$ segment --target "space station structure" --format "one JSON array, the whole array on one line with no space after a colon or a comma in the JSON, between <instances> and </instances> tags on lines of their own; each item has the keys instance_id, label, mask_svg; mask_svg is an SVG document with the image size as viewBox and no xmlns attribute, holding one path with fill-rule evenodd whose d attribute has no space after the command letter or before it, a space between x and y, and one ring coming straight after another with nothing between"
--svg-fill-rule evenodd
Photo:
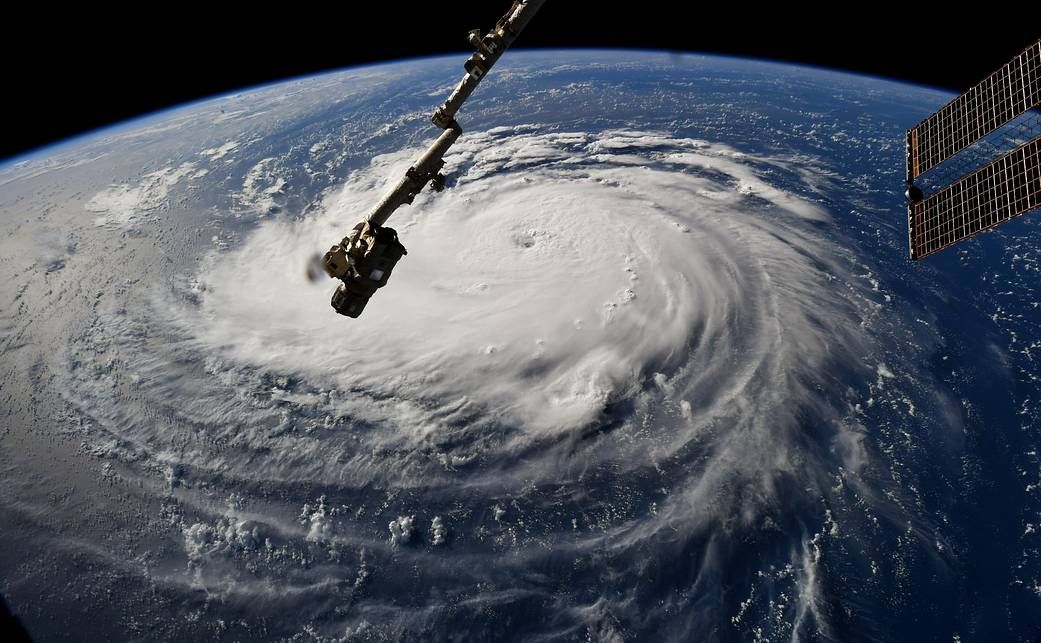
<instances>
[{"instance_id":1,"label":"space station structure","mask_svg":"<svg viewBox=\"0 0 1041 643\"><path fill-rule=\"evenodd\" d=\"M465 74L444 103L433 112L432 122L444 131L405 173L364 219L322 257L321 264L326 274L341 281L332 297L332 306L337 313L354 318L359 317L373 294L386 284L396 264L407 253L395 230L384 225L399 206L410 204L428 183L433 191L440 192L445 186L444 155L462 133L455 115L503 53L514 41L546 0L514 0L511 9L484 36L477 30L470 31L467 38L476 51L464 62Z\"/></svg>"},{"instance_id":2,"label":"space station structure","mask_svg":"<svg viewBox=\"0 0 1041 643\"><path fill-rule=\"evenodd\" d=\"M911 260L919 260L1019 216L1041 208L1041 40L1037 40L1000 68L906 132L905 146L909 251Z\"/></svg>"}]
</instances>

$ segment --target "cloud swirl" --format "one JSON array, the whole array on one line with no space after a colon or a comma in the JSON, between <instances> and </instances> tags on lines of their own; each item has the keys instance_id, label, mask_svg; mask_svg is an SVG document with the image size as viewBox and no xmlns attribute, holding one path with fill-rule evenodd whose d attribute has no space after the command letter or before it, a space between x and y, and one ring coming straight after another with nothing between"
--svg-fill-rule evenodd
<instances>
[{"instance_id":1,"label":"cloud swirl","mask_svg":"<svg viewBox=\"0 0 1041 643\"><path fill-rule=\"evenodd\" d=\"M558 132L527 126L466 133L446 160L453 174L443 194L423 194L391 220L410 252L358 321L341 319L327 305L332 283L309 284L302 269L315 251L341 236L406 168L417 150L382 156L352 175L321 211L298 219L267 219L237 246L217 251L178 286L188 303L157 299L148 336L162 335L164 350L150 351L144 338L134 349L144 397L176 422L147 422L141 416L99 418L121 440L162 468L188 503L193 480L216 480L238 499L224 508L196 500L199 516L184 519L185 547L196 583L228 595L245 594L274 602L296 600L293 591L275 596L241 566L263 555L274 579L294 548L348 558L354 583L334 593L360 611L344 619L345 628L377 623L412 632L443 626L471 630L487 616L536 605L554 615L537 633L553 635L586 629L608 639L668 621L676 634L709 635L718 622L782 615L781 634L795 638L807 627L828 634L830 620L817 565L823 540L836 529L834 481L871 465L844 395L851 377L875 378L865 317L867 283L855 277L830 215L815 202L811 159L754 157L726 146L649 131ZM416 598L416 612L401 611L402 570L418 567L426 585L445 594ZM292 510L242 508L239 496L273 486ZM316 566L299 581L298 594L309 596L340 573ZM679 569L674 605L656 604L662 593L644 584ZM758 579L729 594L720 589L731 576ZM131 320L108 319L123 337L135 338ZM447 596L462 596L446 617Z\"/></svg>"}]
</instances>

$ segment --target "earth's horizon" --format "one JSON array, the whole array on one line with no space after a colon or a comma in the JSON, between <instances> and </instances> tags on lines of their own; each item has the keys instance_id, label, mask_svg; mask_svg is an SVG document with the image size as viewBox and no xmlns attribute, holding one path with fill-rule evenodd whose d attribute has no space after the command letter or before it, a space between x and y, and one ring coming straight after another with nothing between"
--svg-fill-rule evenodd
<instances>
[{"instance_id":1,"label":"earth's horizon","mask_svg":"<svg viewBox=\"0 0 1041 643\"><path fill-rule=\"evenodd\" d=\"M43 144L0 159L0 171L7 165L14 166L51 156L67 148L86 143L97 137L117 134L121 131L136 126L141 126L154 119L159 119L174 112L199 106L203 104L261 91L290 83L317 79L326 76L354 73L387 66L460 60L469 55L469 51L460 50L454 53L409 57L353 65L259 83L194 99L80 132L63 139ZM514 47L510 49L510 56L533 54L567 54L628 53L665 56L675 59L701 59L770 65L823 72L906 86L914 89L946 95L948 100L956 95L951 89L884 76L832 67L804 64L792 61L694 51L676 51L663 49L619 48L536 48ZM431 114L440 102L435 100L430 107Z\"/></svg>"}]
</instances>

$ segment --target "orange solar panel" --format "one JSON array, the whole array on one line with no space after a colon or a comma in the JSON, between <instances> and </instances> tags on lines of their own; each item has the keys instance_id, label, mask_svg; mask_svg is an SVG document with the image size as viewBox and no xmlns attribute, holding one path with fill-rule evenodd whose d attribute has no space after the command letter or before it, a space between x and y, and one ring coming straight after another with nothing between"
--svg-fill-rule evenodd
<instances>
[{"instance_id":1,"label":"orange solar panel","mask_svg":"<svg viewBox=\"0 0 1041 643\"><path fill-rule=\"evenodd\" d=\"M1041 39L1017 56L1011 61L928 117L909 131L910 152L915 162L908 162L909 179L914 179L953 156L961 150L1031 109L1041 106Z\"/></svg>"},{"instance_id":2,"label":"orange solar panel","mask_svg":"<svg viewBox=\"0 0 1041 643\"><path fill-rule=\"evenodd\" d=\"M1008 220L1041 207L1041 137L1038 137L933 194L921 201L911 204L909 221L912 259L919 259Z\"/></svg>"}]
</instances>

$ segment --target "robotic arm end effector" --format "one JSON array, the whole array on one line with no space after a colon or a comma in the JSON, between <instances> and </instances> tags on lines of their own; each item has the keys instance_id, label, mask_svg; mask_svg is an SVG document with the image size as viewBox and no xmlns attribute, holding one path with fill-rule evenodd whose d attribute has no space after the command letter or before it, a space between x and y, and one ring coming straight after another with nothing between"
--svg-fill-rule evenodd
<instances>
[{"instance_id":1,"label":"robotic arm end effector","mask_svg":"<svg viewBox=\"0 0 1041 643\"><path fill-rule=\"evenodd\" d=\"M369 300L376 290L386 285L393 269L407 251L400 242L394 229L373 224L368 221L361 221L339 244L332 247L322 258L322 268L329 276L343 281L332 296L331 305L337 313L354 318L360 316Z\"/></svg>"}]
</instances>

